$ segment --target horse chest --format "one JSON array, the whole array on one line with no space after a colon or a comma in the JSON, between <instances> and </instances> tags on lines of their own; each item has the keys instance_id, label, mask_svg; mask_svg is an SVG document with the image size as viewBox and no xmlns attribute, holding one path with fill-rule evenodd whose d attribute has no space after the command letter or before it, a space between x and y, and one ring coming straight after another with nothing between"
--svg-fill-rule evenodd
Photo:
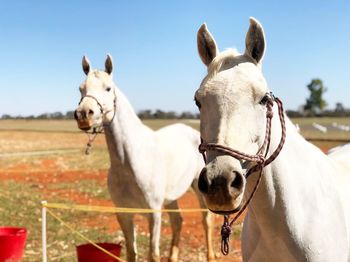
<instances>
[{"instance_id":1,"label":"horse chest","mask_svg":"<svg viewBox=\"0 0 350 262\"><path fill-rule=\"evenodd\" d=\"M153 207L157 207L157 208L161 206L164 198L164 194L162 190L161 192L162 187L156 187L152 181L148 181L144 179L140 180L138 176L129 168L123 168L119 169L115 169L111 168L109 172L108 179L108 187L113 201L117 206L136 207L141 207L146 208Z\"/></svg>"},{"instance_id":2,"label":"horse chest","mask_svg":"<svg viewBox=\"0 0 350 262\"><path fill-rule=\"evenodd\" d=\"M141 189L134 178L133 179L130 171L124 170L116 170L110 169L108 176L108 188L113 201L117 206L136 207L140 207L140 204L146 203L143 193Z\"/></svg>"}]
</instances>

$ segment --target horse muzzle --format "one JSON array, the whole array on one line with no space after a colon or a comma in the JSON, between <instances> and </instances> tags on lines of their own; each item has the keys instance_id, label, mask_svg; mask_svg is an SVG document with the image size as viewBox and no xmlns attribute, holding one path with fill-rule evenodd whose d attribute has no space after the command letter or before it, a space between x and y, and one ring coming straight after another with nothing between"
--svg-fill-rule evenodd
<instances>
[{"instance_id":1,"label":"horse muzzle","mask_svg":"<svg viewBox=\"0 0 350 262\"><path fill-rule=\"evenodd\" d=\"M82 120L84 121L77 120L78 128L82 130L82 131L86 131L90 130L93 126L91 122L92 121L86 120Z\"/></svg>"},{"instance_id":2,"label":"horse muzzle","mask_svg":"<svg viewBox=\"0 0 350 262\"><path fill-rule=\"evenodd\" d=\"M84 130L82 131L87 131L91 129L93 127L93 123L92 118L89 114L89 112L79 111L80 110L75 110L74 115L74 117L77 123L79 129Z\"/></svg>"},{"instance_id":3,"label":"horse muzzle","mask_svg":"<svg viewBox=\"0 0 350 262\"><path fill-rule=\"evenodd\" d=\"M246 180L244 176L238 171L234 169L229 165L225 165L225 167L220 168L217 163L209 163L202 171L199 177L198 181L198 185L199 189L203 195L207 205L209 209L215 213L224 214L231 214L237 212L240 208L243 198Z\"/></svg>"}]
</instances>

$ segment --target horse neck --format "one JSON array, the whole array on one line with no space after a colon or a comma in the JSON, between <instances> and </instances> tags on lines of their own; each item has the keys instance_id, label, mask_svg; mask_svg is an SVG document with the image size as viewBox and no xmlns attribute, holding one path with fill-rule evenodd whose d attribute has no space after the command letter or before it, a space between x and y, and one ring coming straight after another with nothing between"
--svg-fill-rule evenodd
<instances>
[{"instance_id":1,"label":"horse neck","mask_svg":"<svg viewBox=\"0 0 350 262\"><path fill-rule=\"evenodd\" d=\"M269 165L264 168L261 183L250 205L249 209L250 217L259 221L266 220L262 223L268 223L268 221L276 221L276 216L280 221L294 219L295 210L299 210L303 208L300 201L294 201L296 197L314 193L320 182L320 174L312 171L315 170L315 166L328 170L330 166L326 156L317 148L305 140L298 132L290 120L286 116L286 140L283 149L275 160ZM269 152L270 156L280 143L281 133L280 121L278 117L274 117L272 121L271 142ZM255 185L258 175L256 172L248 178L246 194L246 199ZM273 116L279 116L276 108Z\"/></svg>"},{"instance_id":2,"label":"horse neck","mask_svg":"<svg viewBox=\"0 0 350 262\"><path fill-rule=\"evenodd\" d=\"M143 124L134 111L124 94L115 86L115 92L116 98L115 115L111 124L105 127L106 142L108 147L112 168L119 168L125 165L131 165L129 162L136 158L136 155L140 149L137 149L138 145L142 144L145 140L149 139L153 132L152 130Z\"/></svg>"}]
</instances>

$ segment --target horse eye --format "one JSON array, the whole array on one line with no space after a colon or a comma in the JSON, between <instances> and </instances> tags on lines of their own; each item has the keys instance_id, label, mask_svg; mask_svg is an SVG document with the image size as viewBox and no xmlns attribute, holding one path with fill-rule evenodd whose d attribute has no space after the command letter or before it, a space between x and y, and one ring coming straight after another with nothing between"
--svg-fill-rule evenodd
<instances>
[{"instance_id":1,"label":"horse eye","mask_svg":"<svg viewBox=\"0 0 350 262\"><path fill-rule=\"evenodd\" d=\"M201 107L201 105L197 99L196 98L194 99L195 101L196 106L200 109Z\"/></svg>"},{"instance_id":2,"label":"horse eye","mask_svg":"<svg viewBox=\"0 0 350 262\"><path fill-rule=\"evenodd\" d=\"M111 91L111 87L107 87L106 90L107 92Z\"/></svg>"}]
</instances>

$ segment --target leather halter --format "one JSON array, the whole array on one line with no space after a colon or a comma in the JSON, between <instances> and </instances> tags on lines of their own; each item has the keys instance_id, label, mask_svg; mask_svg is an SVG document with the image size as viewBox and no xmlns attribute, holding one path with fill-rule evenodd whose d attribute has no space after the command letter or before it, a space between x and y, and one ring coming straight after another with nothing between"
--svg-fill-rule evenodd
<instances>
[{"instance_id":1,"label":"leather halter","mask_svg":"<svg viewBox=\"0 0 350 262\"><path fill-rule=\"evenodd\" d=\"M257 164L251 168L246 172L245 177L248 178L253 172L259 171L258 179L251 194L245 204L235 210L229 211L226 213L233 213L238 212L234 218L233 218L230 223L228 215L224 215L224 222L222 226L221 233L222 238L221 245L221 251L226 256L229 252L229 237L231 233L231 227L233 224L244 211L247 207L255 194L261 181L264 166L269 165L272 161L276 159L283 147L286 136L286 129L282 102L270 92L265 94L265 95L260 102L260 104L266 105L267 110L266 115L266 130L263 144L259 149L255 155L250 155L226 146L213 143L205 143L202 138L199 146L199 150L203 157L205 163L207 164L207 160L206 151L216 151L230 156L239 160L244 160L254 162ZM268 153L271 139L271 120L273 116L273 105L275 101L277 104L282 133L281 134L281 138L278 146L268 159L266 157ZM222 214L223 212L220 211L216 213Z\"/></svg>"}]
</instances>

